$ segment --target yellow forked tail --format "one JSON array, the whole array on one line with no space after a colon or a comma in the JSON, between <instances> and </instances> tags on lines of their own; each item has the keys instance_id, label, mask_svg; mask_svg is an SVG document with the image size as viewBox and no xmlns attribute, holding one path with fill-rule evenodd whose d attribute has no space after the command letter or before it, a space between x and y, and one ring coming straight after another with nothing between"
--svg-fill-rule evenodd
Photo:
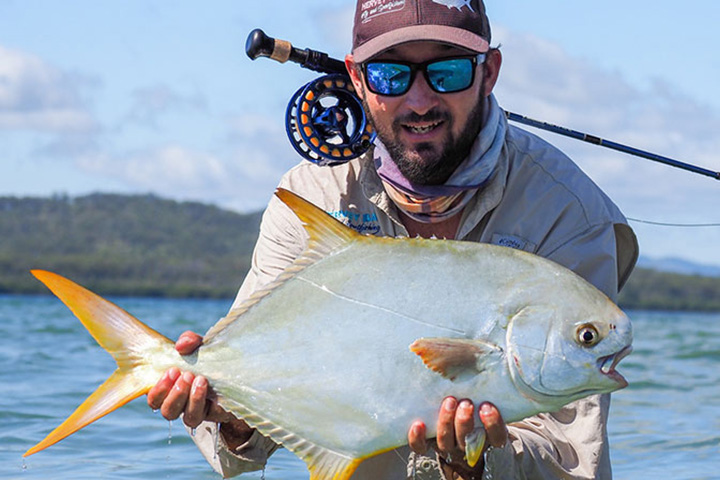
<instances>
[{"instance_id":1,"label":"yellow forked tail","mask_svg":"<svg viewBox=\"0 0 720 480\"><path fill-rule=\"evenodd\" d=\"M60 425L39 443L24 453L25 457L40 451L56 443L80 429L149 391L167 366L167 362L160 361L158 366L153 367L148 360L154 355L159 354L166 358L177 358L172 341L147 326L119 307L71 281L54 273L33 269L32 274L48 287L79 319L99 344L112 355L118 366L117 370Z\"/></svg>"}]
</instances>

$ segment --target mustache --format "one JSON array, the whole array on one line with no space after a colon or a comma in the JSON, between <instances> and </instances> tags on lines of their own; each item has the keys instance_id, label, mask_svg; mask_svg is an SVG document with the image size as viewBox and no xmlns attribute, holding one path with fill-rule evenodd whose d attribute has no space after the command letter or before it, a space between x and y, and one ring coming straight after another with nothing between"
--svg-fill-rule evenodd
<instances>
[{"instance_id":1,"label":"mustache","mask_svg":"<svg viewBox=\"0 0 720 480\"><path fill-rule=\"evenodd\" d=\"M441 111L437 109L433 109L421 115L414 112L410 112L397 118L394 123L399 126L400 124L407 123L420 123L427 122L429 123L443 121L450 121L450 115L446 112Z\"/></svg>"}]
</instances>

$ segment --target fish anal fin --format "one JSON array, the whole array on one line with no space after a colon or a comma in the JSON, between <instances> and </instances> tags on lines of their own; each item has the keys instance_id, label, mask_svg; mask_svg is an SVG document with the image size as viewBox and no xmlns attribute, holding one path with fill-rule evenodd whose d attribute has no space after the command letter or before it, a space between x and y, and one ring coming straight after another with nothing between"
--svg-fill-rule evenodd
<instances>
[{"instance_id":1,"label":"fish anal fin","mask_svg":"<svg viewBox=\"0 0 720 480\"><path fill-rule=\"evenodd\" d=\"M336 455L329 451L325 451L320 455L308 461L308 469L310 472L310 480L349 480L356 470L359 465L362 461L361 459L349 459L346 457Z\"/></svg>"},{"instance_id":2,"label":"fish anal fin","mask_svg":"<svg viewBox=\"0 0 720 480\"><path fill-rule=\"evenodd\" d=\"M347 452L337 451L314 442L301 435L286 429L247 407L236 399L224 396L220 393L218 397L218 403L222 408L245 421L260 432L285 448L304 461L311 475L310 480L348 480L364 460L384 452L373 452L372 454L359 457Z\"/></svg>"},{"instance_id":3,"label":"fish anal fin","mask_svg":"<svg viewBox=\"0 0 720 480\"><path fill-rule=\"evenodd\" d=\"M328 450L320 448L316 446L314 452L308 455L300 455L307 464L311 475L309 480L349 480L363 461L393 450L398 447L391 447L384 450L380 450L359 458L352 458L344 455L340 455Z\"/></svg>"},{"instance_id":4,"label":"fish anal fin","mask_svg":"<svg viewBox=\"0 0 720 480\"><path fill-rule=\"evenodd\" d=\"M476 339L448 338L422 338L417 340L410 346L410 350L420 356L423 362L428 368L453 381L464 373L473 374L481 373L484 369L485 362L501 353L502 349L491 343Z\"/></svg>"}]
</instances>

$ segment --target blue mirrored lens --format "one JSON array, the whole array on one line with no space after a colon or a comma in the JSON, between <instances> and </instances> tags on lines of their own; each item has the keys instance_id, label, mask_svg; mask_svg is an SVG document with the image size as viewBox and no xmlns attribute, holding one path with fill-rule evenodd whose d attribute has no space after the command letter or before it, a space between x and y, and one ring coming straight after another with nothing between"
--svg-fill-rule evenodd
<instances>
[{"instance_id":1,"label":"blue mirrored lens","mask_svg":"<svg viewBox=\"0 0 720 480\"><path fill-rule=\"evenodd\" d=\"M368 86L372 92L384 95L400 95L404 93L408 90L411 76L411 68L406 65L391 63L368 63L366 67L367 79Z\"/></svg>"},{"instance_id":2,"label":"blue mirrored lens","mask_svg":"<svg viewBox=\"0 0 720 480\"><path fill-rule=\"evenodd\" d=\"M461 58L441 61L428 64L426 68L427 77L434 90L441 93L454 92L466 89L471 85L473 78L473 61L467 58Z\"/></svg>"},{"instance_id":3,"label":"blue mirrored lens","mask_svg":"<svg viewBox=\"0 0 720 480\"><path fill-rule=\"evenodd\" d=\"M423 64L411 64L387 62L370 62L365 65L367 84L371 91L377 94L393 96L404 95L408 90L417 70L422 70L431 88L435 91L441 93L450 93L467 89L473 83L475 63L476 58L450 58L445 60L440 60ZM484 61L484 58L476 57L480 61Z\"/></svg>"}]
</instances>

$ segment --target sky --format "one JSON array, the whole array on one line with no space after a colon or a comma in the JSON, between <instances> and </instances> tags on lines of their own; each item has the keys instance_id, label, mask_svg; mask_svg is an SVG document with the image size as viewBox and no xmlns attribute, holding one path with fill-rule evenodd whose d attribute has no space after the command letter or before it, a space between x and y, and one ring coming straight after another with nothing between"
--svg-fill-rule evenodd
<instances>
[{"instance_id":1,"label":"sky","mask_svg":"<svg viewBox=\"0 0 720 480\"><path fill-rule=\"evenodd\" d=\"M300 161L286 137L284 123L287 103L296 90L318 75L293 64L280 64L263 58L252 62L244 53L246 37L255 28L262 28L267 34L341 58L350 50L354 1L292 0L255 2L235 0L178 1L142 0L0 0L0 196L84 195L92 192L149 193L172 199L202 201L240 212L263 209L284 172ZM500 46L504 60L495 94L504 109L713 170L720 171L720 28L720 1L690 0L681 3L662 0L583 2L520 0L486 0L493 33L492 46ZM525 127L563 149L620 206L638 235L642 255L651 258L675 257L710 265L720 265L720 181L531 128ZM714 226L657 226L647 222Z\"/></svg>"}]
</instances>

